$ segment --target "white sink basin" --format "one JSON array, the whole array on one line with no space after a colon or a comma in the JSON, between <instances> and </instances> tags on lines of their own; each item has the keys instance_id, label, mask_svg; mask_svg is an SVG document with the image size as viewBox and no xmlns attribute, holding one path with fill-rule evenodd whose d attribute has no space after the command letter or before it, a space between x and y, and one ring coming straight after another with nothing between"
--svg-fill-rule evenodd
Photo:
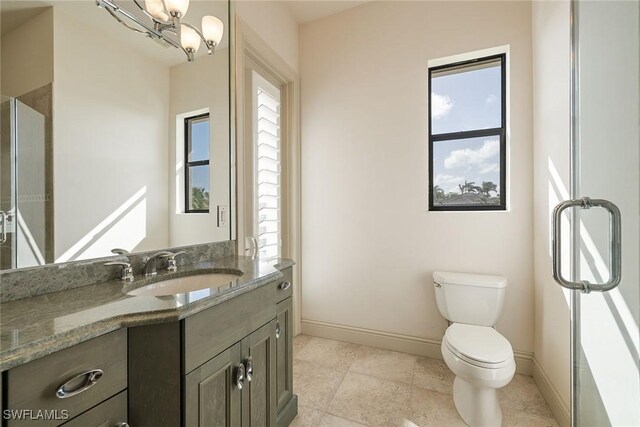
<instances>
[{"instance_id":1,"label":"white sink basin","mask_svg":"<svg viewBox=\"0 0 640 427\"><path fill-rule=\"evenodd\" d=\"M208 288L217 288L221 286L227 285L241 277L241 274L223 273L211 273L182 277L154 283L135 289L126 294L136 296L165 296L191 292Z\"/></svg>"}]
</instances>

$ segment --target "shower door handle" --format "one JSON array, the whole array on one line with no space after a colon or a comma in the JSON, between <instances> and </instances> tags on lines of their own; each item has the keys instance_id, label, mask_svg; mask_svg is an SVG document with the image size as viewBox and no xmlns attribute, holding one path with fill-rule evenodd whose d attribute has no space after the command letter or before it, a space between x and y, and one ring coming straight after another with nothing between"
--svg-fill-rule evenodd
<instances>
[{"instance_id":1,"label":"shower door handle","mask_svg":"<svg viewBox=\"0 0 640 427\"><path fill-rule=\"evenodd\" d=\"M610 201L602 199L592 199L588 197L582 197L584 198L564 201L558 204L553 211L553 234L552 251L553 259L552 263L553 267L553 276L556 282L567 289L578 290L587 293L594 291L605 292L615 288L621 282L621 253L622 249L621 240L621 214L619 208ZM610 279L604 283L591 283L586 280L575 282L565 279L562 275L562 261L561 256L562 242L561 217L564 210L575 207L586 209L597 207L603 208L609 212L609 263L611 267Z\"/></svg>"},{"instance_id":2,"label":"shower door handle","mask_svg":"<svg viewBox=\"0 0 640 427\"><path fill-rule=\"evenodd\" d=\"M7 227L8 215L4 211L0 211L0 244L2 244L6 243L7 239Z\"/></svg>"}]
</instances>

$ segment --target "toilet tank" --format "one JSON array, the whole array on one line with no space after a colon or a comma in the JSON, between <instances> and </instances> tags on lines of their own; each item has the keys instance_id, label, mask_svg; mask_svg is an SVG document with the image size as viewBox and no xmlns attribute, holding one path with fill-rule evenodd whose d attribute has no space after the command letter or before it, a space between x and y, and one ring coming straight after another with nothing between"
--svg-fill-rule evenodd
<instances>
[{"instance_id":1,"label":"toilet tank","mask_svg":"<svg viewBox=\"0 0 640 427\"><path fill-rule=\"evenodd\" d=\"M455 323L462 323L483 326L494 326L498 319L503 308L507 284L506 278L499 276L446 272L433 272L433 280L437 306L441 314L448 320Z\"/></svg>"}]
</instances>

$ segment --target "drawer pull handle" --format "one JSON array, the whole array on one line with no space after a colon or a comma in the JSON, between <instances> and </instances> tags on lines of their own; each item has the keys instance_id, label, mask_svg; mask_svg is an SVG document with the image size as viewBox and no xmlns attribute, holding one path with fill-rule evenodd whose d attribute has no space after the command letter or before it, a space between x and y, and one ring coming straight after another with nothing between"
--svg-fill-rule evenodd
<instances>
[{"instance_id":1,"label":"drawer pull handle","mask_svg":"<svg viewBox=\"0 0 640 427\"><path fill-rule=\"evenodd\" d=\"M279 289L284 291L285 290L289 289L291 287L291 283L289 281L285 281L279 285Z\"/></svg>"},{"instance_id":2,"label":"drawer pull handle","mask_svg":"<svg viewBox=\"0 0 640 427\"><path fill-rule=\"evenodd\" d=\"M276 321L275 328L275 333L276 339L279 339L281 334L281 329L280 322L278 321Z\"/></svg>"},{"instance_id":3,"label":"drawer pull handle","mask_svg":"<svg viewBox=\"0 0 640 427\"><path fill-rule=\"evenodd\" d=\"M246 379L249 383L250 382L252 381L253 373L253 364L252 357L249 357L246 361L246 370L245 368L246 375Z\"/></svg>"},{"instance_id":4,"label":"drawer pull handle","mask_svg":"<svg viewBox=\"0 0 640 427\"><path fill-rule=\"evenodd\" d=\"M241 363L237 366L236 371L236 386L238 390L242 390L244 384L245 376L245 369L244 365Z\"/></svg>"},{"instance_id":5,"label":"drawer pull handle","mask_svg":"<svg viewBox=\"0 0 640 427\"><path fill-rule=\"evenodd\" d=\"M62 399L71 397L83 392L94 386L103 376L103 372L100 368L84 372L68 380L57 389L56 393L56 397ZM84 380L78 384L79 380L84 378Z\"/></svg>"}]
</instances>

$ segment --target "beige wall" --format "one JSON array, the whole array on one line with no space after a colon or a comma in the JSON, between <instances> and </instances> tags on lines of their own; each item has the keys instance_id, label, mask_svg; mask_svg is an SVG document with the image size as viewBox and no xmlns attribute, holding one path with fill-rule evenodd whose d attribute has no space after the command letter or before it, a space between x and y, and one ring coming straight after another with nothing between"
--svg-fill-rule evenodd
<instances>
[{"instance_id":1,"label":"beige wall","mask_svg":"<svg viewBox=\"0 0 640 427\"><path fill-rule=\"evenodd\" d=\"M58 262L109 255L109 248L119 247L139 251L168 246L168 140L169 68L120 45L115 50L110 38L102 32L94 31L79 19L54 6L54 23L55 77L53 89L54 133L55 257Z\"/></svg>"},{"instance_id":2,"label":"beige wall","mask_svg":"<svg viewBox=\"0 0 640 427\"><path fill-rule=\"evenodd\" d=\"M570 183L569 116L570 106L570 49L569 2L542 1L533 3L532 13L534 89L534 202L536 208L534 212L535 303L535 355L536 361L564 406L563 410L568 412L570 393L569 374L570 370L569 349L570 342L569 307L569 297L551 277L551 212L557 203L569 197ZM564 230L568 230L568 223L564 222ZM569 254L565 251L564 256L568 260Z\"/></svg>"},{"instance_id":3,"label":"beige wall","mask_svg":"<svg viewBox=\"0 0 640 427\"><path fill-rule=\"evenodd\" d=\"M298 72L298 25L287 5L281 1L273 1L269 0L265 1L240 0L235 2L235 9L237 14L257 33L263 38L294 71Z\"/></svg>"},{"instance_id":4,"label":"beige wall","mask_svg":"<svg viewBox=\"0 0 640 427\"><path fill-rule=\"evenodd\" d=\"M434 269L506 275L510 285L503 314L496 328L508 338L516 351L533 352L533 329L532 142L531 3L525 2L371 2L300 27L300 56L302 128L302 193L303 319L350 326L439 341L447 325L436 307L431 276ZM485 213L428 213L427 60L510 44L510 149L507 157L510 165L510 212Z\"/></svg>"},{"instance_id":5,"label":"beige wall","mask_svg":"<svg viewBox=\"0 0 640 427\"><path fill-rule=\"evenodd\" d=\"M228 63L228 48L216 50L216 55L199 57L192 63L187 62L171 67L170 74L170 101L169 170L176 172L169 175L170 199L170 246L178 246L215 241L229 240L230 223L228 219L230 210L227 211L227 224L223 227L218 227L217 216L217 206L229 206L230 171L229 166L229 125L228 84L229 80ZM210 113L210 213L184 213L184 116L197 110ZM216 84L203 85L204 78Z\"/></svg>"},{"instance_id":6,"label":"beige wall","mask_svg":"<svg viewBox=\"0 0 640 427\"><path fill-rule=\"evenodd\" d=\"M1 37L1 89L2 95L16 97L53 82L53 7L48 9Z\"/></svg>"}]
</instances>

